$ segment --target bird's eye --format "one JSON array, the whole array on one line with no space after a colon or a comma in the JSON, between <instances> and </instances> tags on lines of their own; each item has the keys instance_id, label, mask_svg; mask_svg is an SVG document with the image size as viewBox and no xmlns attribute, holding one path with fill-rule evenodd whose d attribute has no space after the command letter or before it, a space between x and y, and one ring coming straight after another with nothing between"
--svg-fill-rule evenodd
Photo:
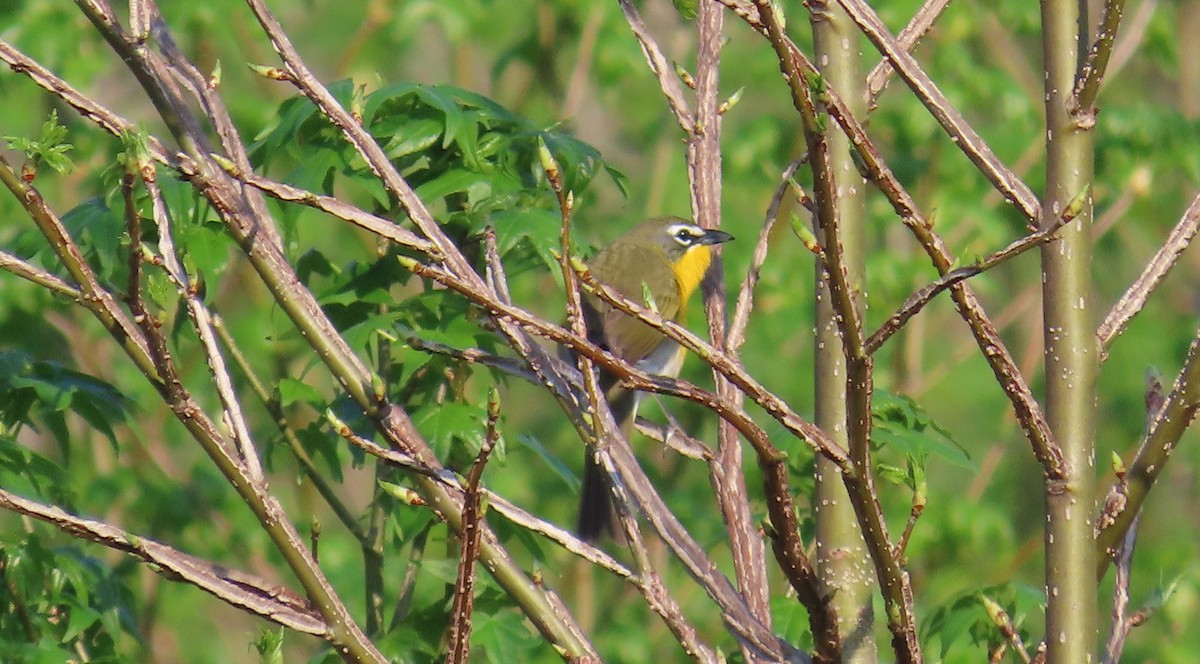
<instances>
[{"instance_id":1,"label":"bird's eye","mask_svg":"<svg viewBox=\"0 0 1200 664\"><path fill-rule=\"evenodd\" d=\"M676 232L675 237L678 241L685 243L692 241L692 235L686 229L682 229Z\"/></svg>"}]
</instances>

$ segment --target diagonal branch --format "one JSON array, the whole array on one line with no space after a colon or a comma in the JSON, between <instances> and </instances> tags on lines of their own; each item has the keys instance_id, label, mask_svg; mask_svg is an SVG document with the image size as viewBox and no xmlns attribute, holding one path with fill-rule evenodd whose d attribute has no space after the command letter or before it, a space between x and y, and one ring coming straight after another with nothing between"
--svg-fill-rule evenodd
<instances>
[{"instance_id":1,"label":"diagonal branch","mask_svg":"<svg viewBox=\"0 0 1200 664\"><path fill-rule=\"evenodd\" d=\"M868 353L874 353L896 332L904 326L908 320L918 313L937 295L966 280L989 270L1031 249L1053 240L1055 234L1061 227L1072 219L1073 215L1063 214L1056 224L1025 236L994 253L969 266L954 269L914 293L866 341L866 349Z\"/></svg>"},{"instance_id":2,"label":"diagonal branch","mask_svg":"<svg viewBox=\"0 0 1200 664\"><path fill-rule=\"evenodd\" d=\"M911 52L920 40L930 31L937 20L949 5L952 0L927 0L921 7L898 36L898 42L905 52ZM867 76L868 108L873 111L880 97L895 71L888 59L884 57Z\"/></svg>"},{"instance_id":3,"label":"diagonal branch","mask_svg":"<svg viewBox=\"0 0 1200 664\"><path fill-rule=\"evenodd\" d=\"M1003 194L1006 200L1013 203L1029 222L1036 222L1040 213L1040 203L1029 187L995 156L990 148L951 104L915 60L887 30L874 11L862 0L837 0L864 33L888 60L959 148L985 177ZM766 29L753 0L717 0L731 9L757 31L766 35ZM847 126L836 114L850 115L835 90L829 90L828 108L842 126ZM792 43L789 47L808 72L815 73L815 69Z\"/></svg>"},{"instance_id":4,"label":"diagonal branch","mask_svg":"<svg viewBox=\"0 0 1200 664\"><path fill-rule=\"evenodd\" d=\"M658 80L669 107L681 128L690 135L694 130L695 118L690 108L681 83L673 68L669 64L660 47L645 25L639 13L631 0L618 0L623 14L642 50L649 67Z\"/></svg>"},{"instance_id":5,"label":"diagonal branch","mask_svg":"<svg viewBox=\"0 0 1200 664\"><path fill-rule=\"evenodd\" d=\"M1110 487L1096 521L1097 579L1102 578L1118 552L1120 544L1139 513L1153 484L1166 466L1180 440L1200 409L1200 329L1190 346L1184 363L1165 402L1158 409L1127 472Z\"/></svg>"},{"instance_id":6,"label":"diagonal branch","mask_svg":"<svg viewBox=\"0 0 1200 664\"><path fill-rule=\"evenodd\" d=\"M1124 10L1125 0L1106 0L1097 29L1097 34L1084 63L1076 77L1076 83L1069 111L1074 115L1082 113L1089 115L1094 123L1095 110L1093 107L1105 75Z\"/></svg>"},{"instance_id":7,"label":"diagonal branch","mask_svg":"<svg viewBox=\"0 0 1200 664\"><path fill-rule=\"evenodd\" d=\"M193 585L232 605L294 630L322 637L328 637L328 627L318 613L300 597L288 588L275 585L253 575L209 562L155 541L129 532L103 522L81 518L70 514L57 507L41 504L0 489L0 507L46 522L72 535L131 555L142 560L154 571L173 581Z\"/></svg>"},{"instance_id":8,"label":"diagonal branch","mask_svg":"<svg viewBox=\"0 0 1200 664\"><path fill-rule=\"evenodd\" d=\"M1104 319L1097 332L1100 350L1105 354L1117 336L1123 332L1136 314L1141 311L1149 297L1172 269L1200 230L1200 195L1197 194L1162 246Z\"/></svg>"},{"instance_id":9,"label":"diagonal branch","mask_svg":"<svg viewBox=\"0 0 1200 664\"><path fill-rule=\"evenodd\" d=\"M1017 418L1039 461L1051 476L1060 474L1062 469L1061 455L1041 408L1006 345L975 294L966 284L959 283L951 287L952 296L960 315L966 322L1000 386L1010 400ZM925 250L939 275L943 276L953 269L955 260L941 237L934 231L932 223L920 211L915 201L883 160L880 153L862 127L847 111L834 90L826 87L825 108L848 133L869 179L886 195L894 210ZM746 0L720 0L759 30L758 10ZM789 56L806 71L816 71L804 54L788 39Z\"/></svg>"}]
</instances>

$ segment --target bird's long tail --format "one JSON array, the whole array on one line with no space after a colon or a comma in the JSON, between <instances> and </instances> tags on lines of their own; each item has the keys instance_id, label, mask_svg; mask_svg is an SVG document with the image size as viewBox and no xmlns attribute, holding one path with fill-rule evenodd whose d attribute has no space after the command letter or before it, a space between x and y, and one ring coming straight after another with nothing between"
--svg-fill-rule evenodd
<instances>
[{"instance_id":1,"label":"bird's long tail","mask_svg":"<svg viewBox=\"0 0 1200 664\"><path fill-rule=\"evenodd\" d=\"M624 542L624 535L613 500L610 475L596 462L593 449L585 450L584 470L576 529L577 536L588 542L596 542L609 536L619 543ZM614 387L608 394L609 404L615 418L627 441L633 431L639 393Z\"/></svg>"}]
</instances>

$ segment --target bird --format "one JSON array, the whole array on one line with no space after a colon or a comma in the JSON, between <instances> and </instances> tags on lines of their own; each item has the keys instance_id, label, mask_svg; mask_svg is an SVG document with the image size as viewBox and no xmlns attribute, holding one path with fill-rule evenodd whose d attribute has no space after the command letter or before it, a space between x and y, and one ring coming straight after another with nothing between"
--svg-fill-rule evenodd
<instances>
[{"instance_id":1,"label":"bird","mask_svg":"<svg viewBox=\"0 0 1200 664\"><path fill-rule=\"evenodd\" d=\"M648 219L598 251L587 264L596 280L633 301L646 303L666 319L681 323L685 321L688 302L703 280L712 262L712 248L735 238L722 230L706 229L680 217L665 216ZM585 294L580 302L589 340L621 359L648 373L673 377L679 374L686 350L658 330L619 310L592 294ZM608 475L596 461L592 449L587 449L575 534L586 542L596 542L606 537L620 538ZM628 440L632 431L641 394L620 386L618 378L601 370L599 385L618 425Z\"/></svg>"}]
</instances>

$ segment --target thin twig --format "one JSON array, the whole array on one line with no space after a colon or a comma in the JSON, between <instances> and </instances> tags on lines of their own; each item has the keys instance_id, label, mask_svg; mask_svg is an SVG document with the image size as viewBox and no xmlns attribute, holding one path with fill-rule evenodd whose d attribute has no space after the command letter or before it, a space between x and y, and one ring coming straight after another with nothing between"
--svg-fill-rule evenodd
<instances>
[{"instance_id":1,"label":"thin twig","mask_svg":"<svg viewBox=\"0 0 1200 664\"><path fill-rule=\"evenodd\" d=\"M914 494L913 500L905 527L894 549L894 554L897 559L902 561L905 560L905 556L911 535L926 505L924 498L915 493Z\"/></svg>"},{"instance_id":2,"label":"thin twig","mask_svg":"<svg viewBox=\"0 0 1200 664\"><path fill-rule=\"evenodd\" d=\"M145 537L131 533L105 523L71 515L59 508L34 502L0 489L0 507L46 522L72 535L131 555L147 563L149 568L171 580L196 586L223 601L276 623L304 633L328 637L328 626L306 601L288 588L275 585L252 575L195 557Z\"/></svg>"},{"instance_id":3,"label":"thin twig","mask_svg":"<svg viewBox=\"0 0 1200 664\"><path fill-rule=\"evenodd\" d=\"M903 328L906 323L937 295L955 285L995 267L1029 250L1052 240L1059 229L1065 224L1070 222L1073 217L1066 214L1060 216L1057 222L1053 225L1025 236L972 265L952 270L936 280L918 290L870 336L866 342L867 353L874 353L896 332Z\"/></svg>"},{"instance_id":4,"label":"thin twig","mask_svg":"<svg viewBox=\"0 0 1200 664\"><path fill-rule=\"evenodd\" d=\"M334 513L340 522L361 545L366 541L366 535L357 518L348 508L305 449L294 428L290 425L281 403L270 392L254 370L249 360L238 346L219 315L213 315L213 327L222 343L247 382L277 426L307 477Z\"/></svg>"},{"instance_id":5,"label":"thin twig","mask_svg":"<svg viewBox=\"0 0 1200 664\"><path fill-rule=\"evenodd\" d=\"M703 442L691 436L668 414L669 423L665 424L660 424L638 417L635 423L636 430L650 438L667 446L684 457L699 461L712 462L715 458L714 453L710 447Z\"/></svg>"},{"instance_id":6,"label":"thin twig","mask_svg":"<svg viewBox=\"0 0 1200 664\"><path fill-rule=\"evenodd\" d=\"M726 351L733 357L737 357L738 351L745 341L745 335L753 307L754 289L757 284L768 253L771 234L778 220L779 208L786 193L795 185L793 177L798 167L807 160L807 152L791 162L782 174L780 184L776 189L768 206L763 225L758 237L746 275L740 287L725 344Z\"/></svg>"},{"instance_id":7,"label":"thin twig","mask_svg":"<svg viewBox=\"0 0 1200 664\"><path fill-rule=\"evenodd\" d=\"M1114 596L1109 637L1100 664L1119 664L1126 639L1134 625L1134 615L1129 614L1131 576L1133 555L1142 514L1139 512L1132 521L1122 540L1115 559Z\"/></svg>"},{"instance_id":8,"label":"thin twig","mask_svg":"<svg viewBox=\"0 0 1200 664\"><path fill-rule=\"evenodd\" d=\"M1120 476L1109 489L1096 521L1097 580L1103 577L1109 565L1117 555L1118 549L1135 517L1140 511L1152 486L1167 465L1175 448L1200 409L1200 329L1190 346L1182 368L1176 377L1170 393L1154 415L1150 425L1127 472Z\"/></svg>"},{"instance_id":9,"label":"thin twig","mask_svg":"<svg viewBox=\"0 0 1200 664\"><path fill-rule=\"evenodd\" d=\"M0 270L4 270L55 293L62 295L77 301L84 296L82 291L75 286L47 271L15 256L7 252L0 250Z\"/></svg>"},{"instance_id":10,"label":"thin twig","mask_svg":"<svg viewBox=\"0 0 1200 664\"><path fill-rule=\"evenodd\" d=\"M1115 338L1123 332L1136 314L1141 311L1149 297L1166 277L1200 230L1200 195L1196 195L1159 250L1106 316L1097 333L1101 353L1106 354Z\"/></svg>"},{"instance_id":11,"label":"thin twig","mask_svg":"<svg viewBox=\"0 0 1200 664\"><path fill-rule=\"evenodd\" d=\"M619 0L622 11L636 39L637 39L650 68L658 80L668 104L680 127L687 133L692 133L695 120L687 100L681 83L654 38L649 32L636 8L630 0Z\"/></svg>"},{"instance_id":12,"label":"thin twig","mask_svg":"<svg viewBox=\"0 0 1200 664\"><path fill-rule=\"evenodd\" d=\"M999 160L988 145L952 105L916 61L887 29L874 10L863 0L837 0L868 38L892 65L955 143L990 182L1030 220L1039 218L1040 206L1037 197L1030 188Z\"/></svg>"},{"instance_id":13,"label":"thin twig","mask_svg":"<svg viewBox=\"0 0 1200 664\"><path fill-rule=\"evenodd\" d=\"M198 288L192 284L178 257L174 246L170 212L156 182L153 163L145 163L140 170L143 184L149 193L152 213L158 232L160 256L165 272L183 298L204 352L224 413L223 420L230 431L249 478L264 484L265 476L229 372L228 367L218 345L210 311L200 297ZM140 251L140 243L133 250Z\"/></svg>"},{"instance_id":14,"label":"thin twig","mask_svg":"<svg viewBox=\"0 0 1200 664\"><path fill-rule=\"evenodd\" d=\"M1020 634L1019 630L1011 618L1000 604L986 595L981 595L979 599L993 622L1024 664L1030 664L1031 658Z\"/></svg>"},{"instance_id":15,"label":"thin twig","mask_svg":"<svg viewBox=\"0 0 1200 664\"><path fill-rule=\"evenodd\" d=\"M471 620L474 599L475 569L480 541L480 523L483 519L480 498L480 483L484 469L492 451L499 439L498 422L500 411L499 393L493 389L489 394L485 439L467 475L464 490L460 558L451 611L451 623L447 664L467 664L470 650Z\"/></svg>"},{"instance_id":16,"label":"thin twig","mask_svg":"<svg viewBox=\"0 0 1200 664\"><path fill-rule=\"evenodd\" d=\"M436 249L432 243L399 226L393 221L368 212L334 197L319 194L261 176L255 173L239 169L235 164L225 161L218 161L226 173L278 200L296 203L320 210L336 218L341 219L402 246L415 250L436 258Z\"/></svg>"},{"instance_id":17,"label":"thin twig","mask_svg":"<svg viewBox=\"0 0 1200 664\"><path fill-rule=\"evenodd\" d=\"M695 26L697 48L694 81L696 112L693 125L687 127L686 161L693 218L701 228L715 229L721 226L722 174L721 140L722 118L719 79L722 47L724 43L724 8L708 1L698 4ZM716 461L709 465L709 476L726 529L736 579L751 611L770 629L771 625L765 546L756 528L746 485L742 444L732 423L723 420L718 423ZM709 335L718 349L726 350L728 320L723 252L722 247L715 247L712 263L701 286ZM740 405L745 397L727 377L714 370L713 375L717 397ZM743 656L751 663L761 661L742 643ZM777 502L782 497L768 492L767 503ZM785 482L774 487L790 495Z\"/></svg>"},{"instance_id":18,"label":"thin twig","mask_svg":"<svg viewBox=\"0 0 1200 664\"><path fill-rule=\"evenodd\" d=\"M539 377L522 362L511 358L497 356L479 348L456 348L437 342L410 335L405 338L405 343L415 350L442 355L466 362L478 364L492 368L509 375L523 379L535 384L541 384Z\"/></svg>"},{"instance_id":19,"label":"thin twig","mask_svg":"<svg viewBox=\"0 0 1200 664\"><path fill-rule=\"evenodd\" d=\"M1108 73L1104 80L1110 80L1130 62L1134 55L1140 52L1150 26L1160 4L1160 0L1144 0L1137 5L1134 15L1125 23L1125 28L1118 36L1108 67Z\"/></svg>"},{"instance_id":20,"label":"thin twig","mask_svg":"<svg viewBox=\"0 0 1200 664\"><path fill-rule=\"evenodd\" d=\"M628 446L628 441L609 434L605 418L592 416L591 422L592 429L587 452L594 455L598 464L614 479L611 493L603 499L611 500L623 531L623 540L633 555L637 575L641 581L639 586L650 608L660 615L664 623L688 653L699 661L714 664L719 660L712 648L700 640L699 633L685 618L675 599L667 592L652 563L637 521L636 514L629 510L620 473L608 452L607 443L614 440ZM545 145L539 146L543 168L560 205L561 225L560 233L561 251L559 259L564 281L569 326L576 337L589 338L580 290L579 277L572 265L573 255L570 231L573 208L573 193L564 189L560 168ZM601 402L608 397L603 392L592 361L586 355L578 354L576 358L587 396L590 414L601 412Z\"/></svg>"},{"instance_id":21,"label":"thin twig","mask_svg":"<svg viewBox=\"0 0 1200 664\"><path fill-rule=\"evenodd\" d=\"M930 29L948 6L952 0L927 0L908 23L898 36L898 44L907 52L911 52ZM885 57L872 70L867 77L868 110L875 110L878 99L888 84L895 70Z\"/></svg>"},{"instance_id":22,"label":"thin twig","mask_svg":"<svg viewBox=\"0 0 1200 664\"><path fill-rule=\"evenodd\" d=\"M1084 113L1094 122L1095 110L1093 106L1104 78L1120 23L1123 15L1125 0L1106 0L1094 40L1086 59L1076 77L1076 83L1069 111L1074 115Z\"/></svg>"}]
</instances>

